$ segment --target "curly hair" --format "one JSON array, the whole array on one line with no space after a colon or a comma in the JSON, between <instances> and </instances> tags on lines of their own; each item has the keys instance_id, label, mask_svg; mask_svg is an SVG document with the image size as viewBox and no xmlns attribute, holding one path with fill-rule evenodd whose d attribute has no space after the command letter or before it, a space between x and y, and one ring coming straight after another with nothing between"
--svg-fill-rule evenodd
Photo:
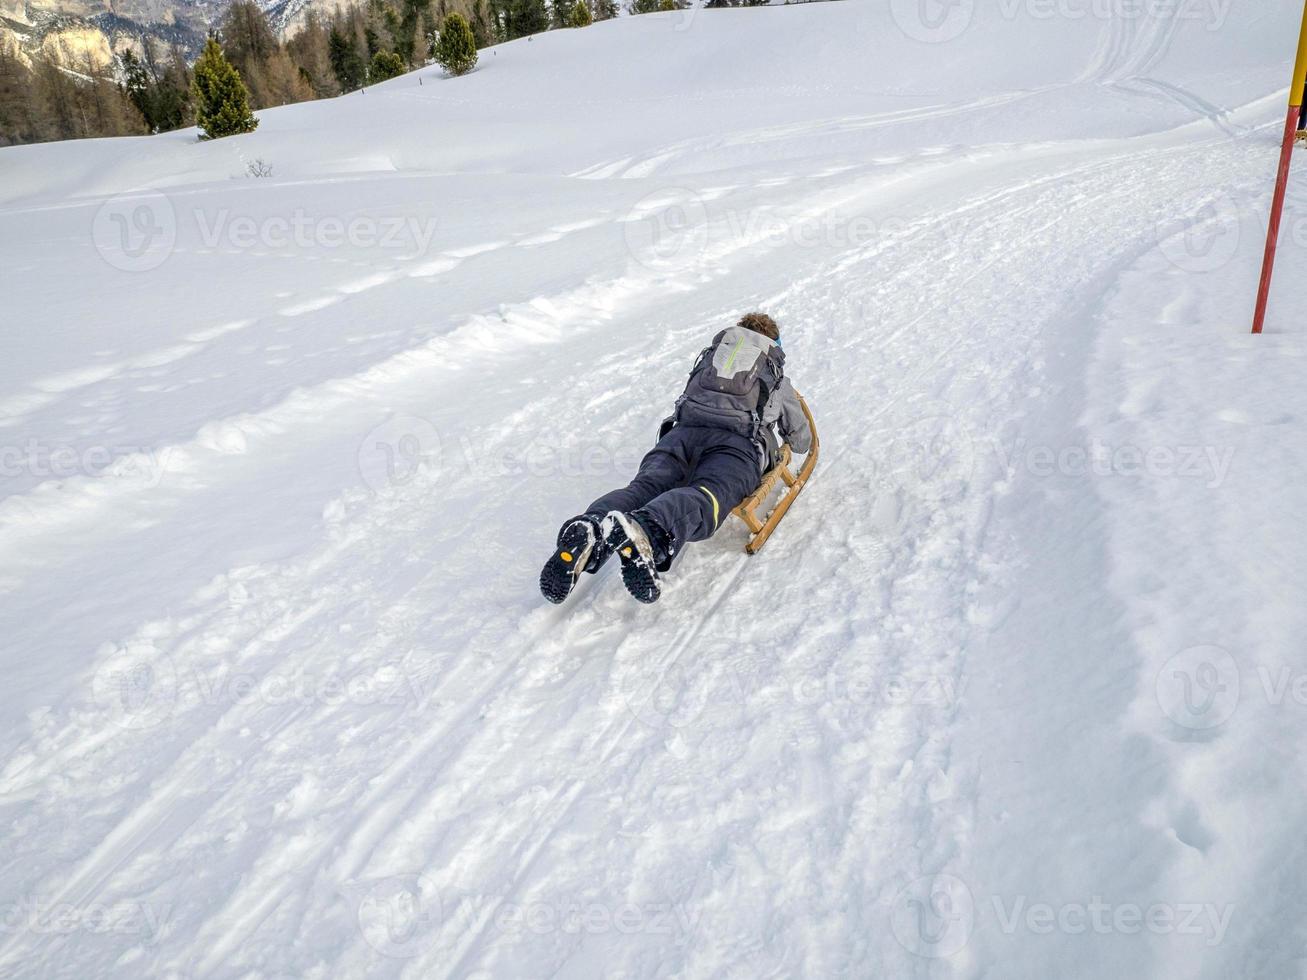
<instances>
[{"instance_id":1,"label":"curly hair","mask_svg":"<svg viewBox=\"0 0 1307 980\"><path fill-rule=\"evenodd\" d=\"M760 312L752 312L743 316L738 323L739 327L760 333L774 341L779 339L779 328L775 321L769 316Z\"/></svg>"}]
</instances>

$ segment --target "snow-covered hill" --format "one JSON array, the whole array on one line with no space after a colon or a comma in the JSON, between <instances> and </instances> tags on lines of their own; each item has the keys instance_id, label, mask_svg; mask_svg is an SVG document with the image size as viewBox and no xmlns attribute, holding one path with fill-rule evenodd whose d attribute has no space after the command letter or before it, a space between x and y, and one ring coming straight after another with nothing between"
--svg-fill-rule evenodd
<instances>
[{"instance_id":1,"label":"snow-covered hill","mask_svg":"<svg viewBox=\"0 0 1307 980\"><path fill-rule=\"evenodd\" d=\"M501 45L461 80L425 70L343 98L264 112L256 134L201 144L190 134L0 149L0 463L0 973L36 977L1283 977L1304 975L1304 690L1307 349L1298 319L1307 195L1292 194L1268 335L1246 336L1297 14L1290 1L1153 5L852 2L648 15ZM791 375L816 412L825 448L816 477L761 556L745 558L739 525L686 552L656 607L637 607L608 572L559 608L544 608L535 581L559 521L631 473L707 336L750 307L781 320Z\"/></svg>"}]
</instances>

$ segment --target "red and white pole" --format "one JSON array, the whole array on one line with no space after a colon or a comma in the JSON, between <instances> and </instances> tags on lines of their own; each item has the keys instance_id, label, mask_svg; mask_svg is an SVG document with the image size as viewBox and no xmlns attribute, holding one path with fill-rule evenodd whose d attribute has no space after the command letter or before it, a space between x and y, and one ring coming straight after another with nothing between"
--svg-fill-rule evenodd
<instances>
[{"instance_id":1,"label":"red and white pole","mask_svg":"<svg viewBox=\"0 0 1307 980\"><path fill-rule=\"evenodd\" d=\"M1307 82L1307 2L1305 2L1294 72L1289 93L1289 99L1276 182L1252 331L1255 335L1262 333L1270 291L1282 215L1298 122L1304 95L1304 86Z\"/></svg>"}]
</instances>

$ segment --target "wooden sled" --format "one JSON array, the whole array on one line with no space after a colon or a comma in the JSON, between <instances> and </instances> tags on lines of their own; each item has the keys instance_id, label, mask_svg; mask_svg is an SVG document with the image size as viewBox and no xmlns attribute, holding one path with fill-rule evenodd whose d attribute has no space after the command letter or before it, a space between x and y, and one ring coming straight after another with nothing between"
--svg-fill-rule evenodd
<instances>
[{"instance_id":1,"label":"wooden sled","mask_svg":"<svg viewBox=\"0 0 1307 980\"><path fill-rule=\"evenodd\" d=\"M816 465L819 454L819 440L814 420L805 400L799 395L799 401L810 428L812 440L811 449L797 475L791 471L792 452L788 443L782 447L778 464L764 475L758 488L731 512L744 522L752 534L744 550L751 555L758 553L776 528L805 485ZM783 495L765 519L760 520L758 514L778 486L783 486Z\"/></svg>"}]
</instances>

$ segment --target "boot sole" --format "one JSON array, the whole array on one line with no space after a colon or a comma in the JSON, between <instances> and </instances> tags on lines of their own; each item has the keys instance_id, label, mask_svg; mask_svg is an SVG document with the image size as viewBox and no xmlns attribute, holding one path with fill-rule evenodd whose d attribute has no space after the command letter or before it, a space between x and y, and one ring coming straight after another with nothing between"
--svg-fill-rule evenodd
<instances>
[{"instance_id":1,"label":"boot sole","mask_svg":"<svg viewBox=\"0 0 1307 980\"><path fill-rule=\"evenodd\" d=\"M589 551L584 533L579 529L571 529L566 533L554 553L545 564L540 575L540 589L543 596L552 603L557 604L564 602L574 588L589 558Z\"/></svg>"},{"instance_id":2,"label":"boot sole","mask_svg":"<svg viewBox=\"0 0 1307 980\"><path fill-rule=\"evenodd\" d=\"M660 598L661 590L656 575L641 557L634 543L630 541L620 523L615 523L608 539L609 549L617 554L621 564L622 580L627 590L636 600L646 604L653 604Z\"/></svg>"}]
</instances>

